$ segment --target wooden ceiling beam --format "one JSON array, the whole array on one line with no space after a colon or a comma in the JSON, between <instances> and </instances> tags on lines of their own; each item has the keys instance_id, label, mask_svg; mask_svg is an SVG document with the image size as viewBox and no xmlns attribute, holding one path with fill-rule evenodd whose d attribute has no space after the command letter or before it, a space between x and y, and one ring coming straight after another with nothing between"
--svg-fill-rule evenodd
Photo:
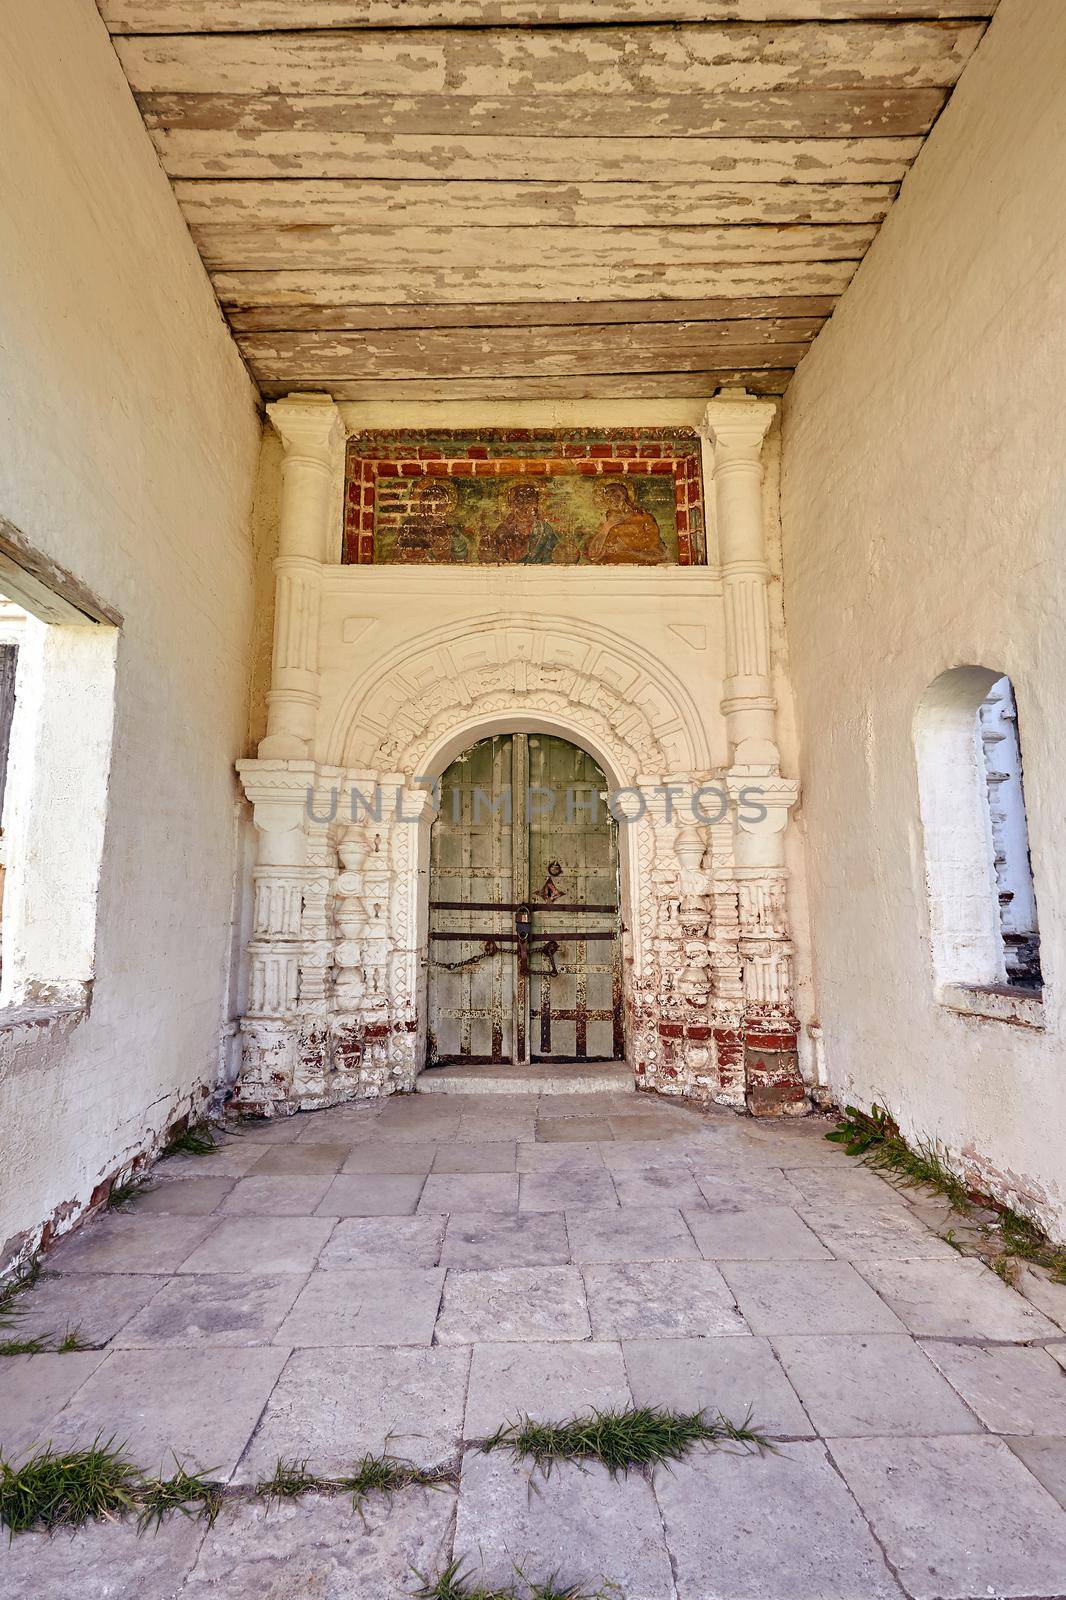
<instances>
[{"instance_id":1,"label":"wooden ceiling beam","mask_svg":"<svg viewBox=\"0 0 1066 1600\"><path fill-rule=\"evenodd\" d=\"M711 357L743 367L793 367L822 325L823 319L789 319L616 326L588 325L572 329L553 325L515 329L410 330L345 334L288 332L237 336L239 348L256 376L344 378L379 376L391 378L509 376L520 370L537 375L563 375L575 371L585 373L705 370Z\"/></svg>"},{"instance_id":2,"label":"wooden ceiling beam","mask_svg":"<svg viewBox=\"0 0 1066 1600\"><path fill-rule=\"evenodd\" d=\"M753 370L713 369L702 372L609 375L599 374L546 378L523 375L503 378L386 380L380 378L338 381L330 384L330 391L336 401L371 401L583 399L710 398L720 386L742 387L754 394L783 394L792 375L790 370ZM318 383L287 379L263 381L260 386L265 398L278 398L291 392L316 391Z\"/></svg>"},{"instance_id":3,"label":"wooden ceiling beam","mask_svg":"<svg viewBox=\"0 0 1066 1600\"><path fill-rule=\"evenodd\" d=\"M750 296L841 294L859 265L857 259L825 262L678 265L673 263L637 267L627 264L581 270L562 261L548 283L540 266L514 262L496 268L441 266L432 269L398 268L373 261L343 270L219 271L213 274L213 284L223 307L290 304L357 305L507 302L603 300L606 291L615 299L693 299L705 294Z\"/></svg>"},{"instance_id":4,"label":"wooden ceiling beam","mask_svg":"<svg viewBox=\"0 0 1066 1600\"><path fill-rule=\"evenodd\" d=\"M101 15L113 34L260 31L318 28L392 28L641 24L688 24L742 22L882 20L941 20L992 15L999 0L98 0Z\"/></svg>"},{"instance_id":5,"label":"wooden ceiling beam","mask_svg":"<svg viewBox=\"0 0 1066 1600\"><path fill-rule=\"evenodd\" d=\"M947 89L929 87L898 89L833 88L672 95L633 93L616 100L579 93L552 99L551 131L554 138L594 137L759 138L895 137L927 133L943 106ZM248 93L139 92L137 102L149 130L223 131L246 138L284 132L438 136L543 137L545 125L544 98L517 94L484 97L441 95L414 96Z\"/></svg>"},{"instance_id":6,"label":"wooden ceiling beam","mask_svg":"<svg viewBox=\"0 0 1066 1600\"><path fill-rule=\"evenodd\" d=\"M190 231L208 270L365 269L394 271L402 282L408 273L468 270L481 276L497 271L506 274L516 262L538 271L544 284L577 269L601 274L606 289L613 268L700 267L711 269L719 264L801 262L860 259L877 233L876 226L865 223L829 226L635 227L355 227L303 224L291 228L259 227L249 224L195 224Z\"/></svg>"},{"instance_id":7,"label":"wooden ceiling beam","mask_svg":"<svg viewBox=\"0 0 1066 1600\"><path fill-rule=\"evenodd\" d=\"M177 180L173 186L187 222L194 227L240 227L272 229L339 227L354 230L383 227L512 227L521 226L587 227L712 226L766 223L797 224L876 223L882 221L897 191L895 185L759 184L641 182L590 184L429 181L421 183L279 180L243 181Z\"/></svg>"},{"instance_id":8,"label":"wooden ceiling beam","mask_svg":"<svg viewBox=\"0 0 1066 1600\"><path fill-rule=\"evenodd\" d=\"M242 333L316 331L353 332L398 329L463 329L475 336L485 329L560 326L567 328L593 324L612 327L649 323L710 322L721 319L806 318L825 320L837 303L833 295L795 296L677 300L439 305L314 305L262 306L246 309L230 308L226 316L233 331Z\"/></svg>"},{"instance_id":9,"label":"wooden ceiling beam","mask_svg":"<svg viewBox=\"0 0 1066 1600\"><path fill-rule=\"evenodd\" d=\"M666 171L676 183L705 181L717 175L738 182L900 182L922 146L921 138L802 139L790 140L733 138L687 139L457 137L450 140L427 135L323 134L272 131L236 137L227 130L153 130L152 137L165 170L174 178L434 179L587 182L652 178Z\"/></svg>"},{"instance_id":10,"label":"wooden ceiling beam","mask_svg":"<svg viewBox=\"0 0 1066 1600\"><path fill-rule=\"evenodd\" d=\"M607 97L646 92L651 83L659 94L755 92L786 88L916 88L953 86L984 32L984 21L957 20L925 22L811 23L537 30L520 29L337 31L115 37L116 48L132 88L138 92L250 93L498 96L512 94L551 101L574 93Z\"/></svg>"}]
</instances>

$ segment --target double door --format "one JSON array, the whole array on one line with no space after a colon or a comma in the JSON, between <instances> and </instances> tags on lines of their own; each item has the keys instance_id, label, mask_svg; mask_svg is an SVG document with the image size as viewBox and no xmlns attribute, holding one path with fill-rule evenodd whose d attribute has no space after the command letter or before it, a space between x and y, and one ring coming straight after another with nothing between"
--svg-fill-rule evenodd
<instances>
[{"instance_id":1,"label":"double door","mask_svg":"<svg viewBox=\"0 0 1066 1600\"><path fill-rule=\"evenodd\" d=\"M617 825L606 803L607 782L595 759L575 745L553 736L517 733L484 739L460 756L444 773L432 834L429 925L429 1063L514 1064L622 1059L623 1054Z\"/></svg>"}]
</instances>

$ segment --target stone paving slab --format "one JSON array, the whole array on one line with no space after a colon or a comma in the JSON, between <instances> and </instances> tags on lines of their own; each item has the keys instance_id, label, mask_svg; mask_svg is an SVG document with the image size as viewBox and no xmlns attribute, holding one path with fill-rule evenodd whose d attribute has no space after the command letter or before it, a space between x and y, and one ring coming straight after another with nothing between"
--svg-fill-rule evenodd
<instances>
[{"instance_id":1,"label":"stone paving slab","mask_svg":"<svg viewBox=\"0 0 1066 1600\"><path fill-rule=\"evenodd\" d=\"M243 1176L270 1150L271 1143L257 1133L254 1139L246 1135L228 1138L207 1156L178 1154L160 1161L150 1170L153 1183L194 1179Z\"/></svg>"},{"instance_id":2,"label":"stone paving slab","mask_svg":"<svg viewBox=\"0 0 1066 1600\"><path fill-rule=\"evenodd\" d=\"M418 1209L430 1213L451 1213L514 1212L518 1210L519 1178L515 1172L491 1172L485 1173L431 1174L425 1181Z\"/></svg>"},{"instance_id":3,"label":"stone paving slab","mask_svg":"<svg viewBox=\"0 0 1066 1600\"><path fill-rule=\"evenodd\" d=\"M292 1142L275 1147L265 1153L249 1171L255 1175L288 1176L338 1172L352 1149L348 1144L319 1142L299 1143Z\"/></svg>"},{"instance_id":4,"label":"stone paving slab","mask_svg":"<svg viewBox=\"0 0 1066 1600\"><path fill-rule=\"evenodd\" d=\"M561 1118L557 1116L539 1118L536 1123L535 1136L538 1142L550 1143L569 1142L599 1142L613 1140L614 1134L611 1124L605 1118L587 1117Z\"/></svg>"},{"instance_id":5,"label":"stone paving slab","mask_svg":"<svg viewBox=\"0 0 1066 1600\"><path fill-rule=\"evenodd\" d=\"M497 1214L454 1213L449 1217L440 1263L446 1267L495 1269L499 1268L565 1265L571 1260L564 1217L559 1213Z\"/></svg>"},{"instance_id":6,"label":"stone paving slab","mask_svg":"<svg viewBox=\"0 0 1066 1600\"><path fill-rule=\"evenodd\" d=\"M102 1351L5 1357L0 1362L0 1452L10 1461L34 1447L44 1447L49 1442L51 1421L106 1358Z\"/></svg>"},{"instance_id":7,"label":"stone paving slab","mask_svg":"<svg viewBox=\"0 0 1066 1600\"><path fill-rule=\"evenodd\" d=\"M75 1272L69 1275L55 1275L46 1270L31 1291L19 1296L17 1321L5 1337L41 1337L54 1341L62 1339L68 1331L76 1330L81 1341L94 1347L105 1345L169 1280L169 1273L137 1274Z\"/></svg>"},{"instance_id":8,"label":"stone paving slab","mask_svg":"<svg viewBox=\"0 0 1066 1600\"><path fill-rule=\"evenodd\" d=\"M727 1212L712 1212L701 1202L700 1206L684 1207L684 1216L703 1256L708 1260L759 1261L810 1261L832 1259L829 1251L794 1210L787 1207L764 1207Z\"/></svg>"},{"instance_id":9,"label":"stone paving slab","mask_svg":"<svg viewBox=\"0 0 1066 1600\"><path fill-rule=\"evenodd\" d=\"M706 1205L713 1211L728 1212L775 1205L802 1206L804 1197L781 1170L770 1167L754 1170L722 1164L712 1168L708 1165L712 1158L708 1155L700 1165L693 1159L693 1175Z\"/></svg>"},{"instance_id":10,"label":"stone paving slab","mask_svg":"<svg viewBox=\"0 0 1066 1600\"><path fill-rule=\"evenodd\" d=\"M333 1179L317 1207L317 1215L340 1217L363 1216L399 1216L413 1214L418 1206L424 1186L429 1180L418 1174L342 1174Z\"/></svg>"},{"instance_id":11,"label":"stone paving slab","mask_svg":"<svg viewBox=\"0 0 1066 1600\"><path fill-rule=\"evenodd\" d=\"M368 1270L335 1269L313 1271L274 1338L277 1344L298 1347L322 1347L379 1345L428 1345L432 1340L445 1273L435 1269L399 1268Z\"/></svg>"},{"instance_id":12,"label":"stone paving slab","mask_svg":"<svg viewBox=\"0 0 1066 1600\"><path fill-rule=\"evenodd\" d=\"M642 1207L648 1205L661 1205L677 1207L702 1205L703 1198L689 1167L667 1166L639 1170L630 1169L614 1172L614 1183L619 1202L623 1207Z\"/></svg>"},{"instance_id":13,"label":"stone paving slab","mask_svg":"<svg viewBox=\"0 0 1066 1600\"><path fill-rule=\"evenodd\" d=\"M304 1274L286 1273L273 1275L214 1273L201 1276L181 1275L168 1280L148 1304L114 1337L113 1346L122 1349L185 1348L251 1346L270 1344L307 1278Z\"/></svg>"},{"instance_id":14,"label":"stone paving slab","mask_svg":"<svg viewBox=\"0 0 1066 1600\"><path fill-rule=\"evenodd\" d=\"M820 1434L827 1438L862 1436L912 1436L980 1432L980 1423L908 1335L900 1334L806 1336L775 1335L772 1343L787 1375Z\"/></svg>"},{"instance_id":15,"label":"stone paving slab","mask_svg":"<svg viewBox=\"0 0 1066 1600\"><path fill-rule=\"evenodd\" d=\"M863 1261L857 1264L862 1274L912 1332L919 1336L1024 1342L1059 1336L1059 1329L976 1259L955 1257L951 1260Z\"/></svg>"},{"instance_id":16,"label":"stone paving slab","mask_svg":"<svg viewBox=\"0 0 1066 1600\"><path fill-rule=\"evenodd\" d=\"M439 1146L432 1167L434 1174L512 1173L516 1167L516 1144L509 1140L482 1143L474 1142Z\"/></svg>"},{"instance_id":17,"label":"stone paving slab","mask_svg":"<svg viewBox=\"0 0 1066 1600\"><path fill-rule=\"evenodd\" d=\"M572 1257L579 1264L683 1260L700 1260L700 1251L680 1210L666 1206L651 1206L641 1209L616 1207L567 1211L566 1219Z\"/></svg>"},{"instance_id":18,"label":"stone paving slab","mask_svg":"<svg viewBox=\"0 0 1066 1600\"><path fill-rule=\"evenodd\" d=\"M165 1520L159 1530L146 1536L139 1534L135 1518L89 1524L75 1533L23 1534L11 1541L0 1537L0 1592L6 1600L176 1600L196 1559L205 1536L204 1525L179 1516Z\"/></svg>"},{"instance_id":19,"label":"stone paving slab","mask_svg":"<svg viewBox=\"0 0 1066 1600\"><path fill-rule=\"evenodd\" d=\"M519 1208L528 1212L560 1212L574 1208L587 1209L618 1208L616 1189L609 1173L601 1167L577 1166L558 1166L549 1171L521 1174Z\"/></svg>"},{"instance_id":20,"label":"stone paving slab","mask_svg":"<svg viewBox=\"0 0 1066 1600\"><path fill-rule=\"evenodd\" d=\"M830 1450L912 1600L982 1600L990 1594L1003 1597L1062 1595L1066 1563L1066 1513L1000 1439L985 1436L942 1439L861 1439L834 1442Z\"/></svg>"},{"instance_id":21,"label":"stone paving slab","mask_svg":"<svg viewBox=\"0 0 1066 1600\"><path fill-rule=\"evenodd\" d=\"M541 1580L556 1575L561 1585L580 1582L595 1590L610 1580L627 1600L675 1600L671 1566L658 1510L650 1484L637 1473L611 1479L603 1467L559 1464L547 1478L539 1473L533 1481L528 1468L514 1464L501 1452L486 1455L471 1449L464 1458L454 1550L485 1586L510 1586L519 1572Z\"/></svg>"},{"instance_id":22,"label":"stone paving slab","mask_svg":"<svg viewBox=\"0 0 1066 1600\"><path fill-rule=\"evenodd\" d=\"M900 1592L875 1539L819 1443L789 1443L778 1454L740 1455L724 1449L710 1450L656 1476L656 1496L661 1507L677 1580L677 1600L900 1600Z\"/></svg>"},{"instance_id":23,"label":"stone paving slab","mask_svg":"<svg viewBox=\"0 0 1066 1600\"><path fill-rule=\"evenodd\" d=\"M552 1171L560 1168L604 1170L604 1158L602 1152L612 1150L612 1146L593 1143L565 1142L518 1144L516 1150L516 1167L519 1174Z\"/></svg>"},{"instance_id":24,"label":"stone paving slab","mask_svg":"<svg viewBox=\"0 0 1066 1600\"><path fill-rule=\"evenodd\" d=\"M677 1339L637 1339L624 1341L622 1348L634 1402L638 1405L670 1407L686 1413L703 1407L711 1415L720 1413L735 1422L743 1422L750 1412L754 1426L774 1437L812 1437L815 1431L768 1340L763 1338L706 1337Z\"/></svg>"},{"instance_id":25,"label":"stone paving slab","mask_svg":"<svg viewBox=\"0 0 1066 1600\"><path fill-rule=\"evenodd\" d=\"M214 1349L113 1350L97 1368L53 1421L51 1435L56 1448L87 1447L98 1435L124 1444L128 1454L149 1472L173 1472L173 1457L225 1480L236 1466L288 1356L288 1350L267 1347L252 1349L228 1349L222 1361Z\"/></svg>"},{"instance_id":26,"label":"stone paving slab","mask_svg":"<svg viewBox=\"0 0 1066 1600\"><path fill-rule=\"evenodd\" d=\"M1066 1440L1061 1437L1035 1436L1027 1437L1008 1437L1005 1441L1041 1484L1066 1510Z\"/></svg>"},{"instance_id":27,"label":"stone paving slab","mask_svg":"<svg viewBox=\"0 0 1066 1600\"><path fill-rule=\"evenodd\" d=\"M584 1341L577 1343L484 1344L474 1345L465 1415L464 1432L466 1439L485 1439L504 1423L517 1421L526 1416L542 1421L559 1421L597 1409L626 1408L632 1401L620 1344Z\"/></svg>"},{"instance_id":28,"label":"stone paving slab","mask_svg":"<svg viewBox=\"0 0 1066 1600\"><path fill-rule=\"evenodd\" d=\"M852 1165L844 1169L832 1166L800 1166L784 1173L789 1183L801 1193L807 1202L830 1207L850 1207L869 1205L881 1209L891 1206L906 1207L909 1192L899 1188L873 1170Z\"/></svg>"},{"instance_id":29,"label":"stone paving slab","mask_svg":"<svg viewBox=\"0 0 1066 1600\"><path fill-rule=\"evenodd\" d=\"M400 1141L390 1141L383 1143L368 1142L354 1145L341 1166L341 1174L405 1173L427 1175L441 1147L434 1143L412 1143Z\"/></svg>"},{"instance_id":30,"label":"stone paving slab","mask_svg":"<svg viewBox=\"0 0 1066 1600\"><path fill-rule=\"evenodd\" d=\"M800 1206L800 1213L809 1226L836 1256L853 1261L932 1258L951 1261L958 1259L957 1252L943 1239L931 1231L904 1207L844 1204L838 1207L827 1203Z\"/></svg>"},{"instance_id":31,"label":"stone paving slab","mask_svg":"<svg viewBox=\"0 0 1066 1600\"><path fill-rule=\"evenodd\" d=\"M92 1273L171 1274L216 1226L216 1218L108 1213L84 1225L58 1245L49 1257L48 1268L64 1274Z\"/></svg>"},{"instance_id":32,"label":"stone paving slab","mask_svg":"<svg viewBox=\"0 0 1066 1600\"><path fill-rule=\"evenodd\" d=\"M448 1270L435 1336L437 1344L588 1339L591 1332L583 1282L576 1268L566 1266L490 1271Z\"/></svg>"},{"instance_id":33,"label":"stone paving slab","mask_svg":"<svg viewBox=\"0 0 1066 1600\"><path fill-rule=\"evenodd\" d=\"M311 1216L334 1180L327 1174L297 1176L251 1176L236 1180L218 1208L219 1215L274 1216L296 1215ZM167 1185L168 1190L177 1189L179 1185Z\"/></svg>"},{"instance_id":34,"label":"stone paving slab","mask_svg":"<svg viewBox=\"0 0 1066 1600\"><path fill-rule=\"evenodd\" d=\"M1046 1351L1032 1348L999 1346L988 1348L932 1340L924 1346L926 1355L991 1431L1001 1433L1055 1435L1066 1438L1066 1373Z\"/></svg>"},{"instance_id":35,"label":"stone paving slab","mask_svg":"<svg viewBox=\"0 0 1066 1600\"><path fill-rule=\"evenodd\" d=\"M761 1334L899 1333L904 1329L898 1317L874 1292L850 1263L835 1260L799 1263L756 1262L725 1262L721 1269L750 1328Z\"/></svg>"},{"instance_id":36,"label":"stone paving slab","mask_svg":"<svg viewBox=\"0 0 1066 1600\"><path fill-rule=\"evenodd\" d=\"M154 1182L138 1191L135 1202L138 1215L165 1213L193 1216L206 1215L214 1211L235 1186L236 1178L223 1176L203 1176L163 1183Z\"/></svg>"},{"instance_id":37,"label":"stone paving slab","mask_svg":"<svg viewBox=\"0 0 1066 1600\"><path fill-rule=\"evenodd\" d=\"M594 1339L662 1338L749 1333L718 1268L705 1261L590 1265L583 1269Z\"/></svg>"},{"instance_id":38,"label":"stone paving slab","mask_svg":"<svg viewBox=\"0 0 1066 1600\"><path fill-rule=\"evenodd\" d=\"M226 1217L213 1222L213 1231L182 1262L180 1270L188 1273L221 1272L245 1272L252 1261L262 1273L309 1272L336 1224L334 1219L319 1217L257 1217Z\"/></svg>"},{"instance_id":39,"label":"stone paving slab","mask_svg":"<svg viewBox=\"0 0 1066 1600\"><path fill-rule=\"evenodd\" d=\"M370 1495L356 1514L348 1497L309 1496L296 1502L238 1504L225 1510L204 1538L193 1572L181 1592L181 1600L349 1600L399 1600L416 1589L415 1573L436 1574L445 1565L454 1513L454 1493L413 1488L390 1496Z\"/></svg>"},{"instance_id":40,"label":"stone paving slab","mask_svg":"<svg viewBox=\"0 0 1066 1600\"><path fill-rule=\"evenodd\" d=\"M389 1453L431 1468L457 1459L461 1441L470 1357L469 1349L365 1347L354 1350L295 1350L281 1373L233 1479L246 1484L271 1475L278 1459L306 1461L310 1472L334 1476L347 1474L365 1454Z\"/></svg>"},{"instance_id":41,"label":"stone paving slab","mask_svg":"<svg viewBox=\"0 0 1066 1600\"><path fill-rule=\"evenodd\" d=\"M346 1218L339 1222L319 1255L319 1269L397 1267L435 1267L439 1261L447 1217L443 1215L419 1214L414 1216L379 1218Z\"/></svg>"}]
</instances>

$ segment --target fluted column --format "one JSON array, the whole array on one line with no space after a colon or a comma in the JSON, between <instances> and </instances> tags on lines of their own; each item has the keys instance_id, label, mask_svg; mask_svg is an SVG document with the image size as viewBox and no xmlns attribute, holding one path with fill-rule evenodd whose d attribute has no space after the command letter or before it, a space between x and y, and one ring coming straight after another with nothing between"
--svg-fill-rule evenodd
<instances>
[{"instance_id":1,"label":"fluted column","mask_svg":"<svg viewBox=\"0 0 1066 1600\"><path fill-rule=\"evenodd\" d=\"M762 445L775 413L774 403L752 397L742 390L724 390L708 405L703 430L713 446L715 504L725 608L726 672L722 710L727 722L732 768L740 766L776 770L779 759L775 735L776 702L772 693L768 592L770 576L764 534Z\"/></svg>"},{"instance_id":2,"label":"fluted column","mask_svg":"<svg viewBox=\"0 0 1066 1600\"><path fill-rule=\"evenodd\" d=\"M734 880L737 890L737 943L744 980L744 1070L748 1108L763 1113L802 1109L806 1099L798 1067L784 845L789 812L799 796L797 783L780 775L770 650L769 569L765 539L762 446L775 413L774 403L725 388L708 404L703 431L712 444L716 518L724 596L726 669L721 709L726 722L730 759L724 778L734 814Z\"/></svg>"},{"instance_id":3,"label":"fluted column","mask_svg":"<svg viewBox=\"0 0 1066 1600\"><path fill-rule=\"evenodd\" d=\"M271 686L267 696L267 734L258 747L259 758L269 760L304 760L311 756L319 701L318 642L321 573L328 551L329 521L335 475L339 468L344 432L338 409L328 394L292 395L268 406L268 415L284 446L278 556L274 563L276 586Z\"/></svg>"}]
</instances>

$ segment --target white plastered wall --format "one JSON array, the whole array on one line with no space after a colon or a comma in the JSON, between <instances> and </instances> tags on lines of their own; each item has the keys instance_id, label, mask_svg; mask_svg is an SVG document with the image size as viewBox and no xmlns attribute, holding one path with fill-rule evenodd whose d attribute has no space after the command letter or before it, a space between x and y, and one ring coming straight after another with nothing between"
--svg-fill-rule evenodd
<instances>
[{"instance_id":1,"label":"white plastered wall","mask_svg":"<svg viewBox=\"0 0 1066 1600\"><path fill-rule=\"evenodd\" d=\"M70 1222L100 1182L140 1150L214 1079L223 1009L234 861L232 764L245 743L253 596L248 520L261 435L253 393L92 0L5 6L0 93L0 515L122 618L118 639L111 754L96 916L92 1006L83 1020L0 1032L0 1262L32 1244L43 1221ZM50 799L69 829L79 827L79 795L59 790Z\"/></svg>"},{"instance_id":2,"label":"white plastered wall","mask_svg":"<svg viewBox=\"0 0 1066 1600\"><path fill-rule=\"evenodd\" d=\"M1066 680L1063 543L1066 509L1061 390L1066 361L1066 214L1061 201L1066 141L1066 10L1058 0L1003 0L991 28L907 180L881 235L790 388L785 407L783 495L785 606L799 715L818 997L832 1082L840 1098L883 1099L911 1131L940 1139L1002 1197L1022 1200L1066 1238L1066 1058L1063 1051L1066 863L1061 846L1066 760L1060 712ZM912 729L919 698L940 672L967 663L1009 674L1017 697L1034 874L1041 919L1045 1032L956 1014L936 1002Z\"/></svg>"}]
</instances>

